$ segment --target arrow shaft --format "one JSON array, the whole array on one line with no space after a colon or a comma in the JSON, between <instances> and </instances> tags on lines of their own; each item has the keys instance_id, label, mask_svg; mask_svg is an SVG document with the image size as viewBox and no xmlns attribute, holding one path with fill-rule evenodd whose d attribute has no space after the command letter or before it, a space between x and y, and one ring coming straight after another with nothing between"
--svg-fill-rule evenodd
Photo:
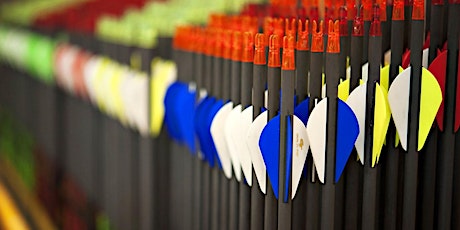
<instances>
[{"instance_id":1,"label":"arrow shaft","mask_svg":"<svg viewBox=\"0 0 460 230\"><path fill-rule=\"evenodd\" d=\"M253 114L253 121L261 112L261 110L264 105L264 96L265 88L267 81L267 69L266 65L260 65L254 64L253 69L253 92L252 96ZM251 229L258 230L262 230L264 227L263 215L264 205L264 197L263 193L259 190L259 183L256 176L254 169L252 173L252 178L253 184L251 190Z\"/></svg>"},{"instance_id":2,"label":"arrow shaft","mask_svg":"<svg viewBox=\"0 0 460 230\"><path fill-rule=\"evenodd\" d=\"M456 91L460 89L456 89L457 82L458 48L459 30L458 26L460 10L460 4L448 4L448 23L443 23L448 25L447 36L447 45L448 49L445 93L444 131L440 135L440 146L438 159L437 171L439 186L436 191L437 197L437 222L436 227L438 228L451 229L451 224L452 216L451 212L452 208L452 196L454 165L454 161L455 135L454 131L456 98Z\"/></svg>"},{"instance_id":3,"label":"arrow shaft","mask_svg":"<svg viewBox=\"0 0 460 230\"><path fill-rule=\"evenodd\" d=\"M336 194L334 182L335 175L336 143L337 110L337 100L339 79L339 69L335 67L339 62L339 54L335 53L326 53L326 66L325 70L326 80L326 95L328 99L327 126L327 130L326 135L327 139L326 144L326 149L325 182L322 188L321 229L325 230L328 229L335 229L335 215L336 211L335 202Z\"/></svg>"},{"instance_id":4,"label":"arrow shaft","mask_svg":"<svg viewBox=\"0 0 460 230\"><path fill-rule=\"evenodd\" d=\"M320 196L321 184L316 182L317 178L313 159L312 154L308 154L311 156L307 158L307 169L310 173L308 174L309 182L307 186L307 201L308 203L306 213L307 214L306 229L319 229L320 219L320 213L317 211L320 210L321 204ZM310 69L310 85L309 83L310 101L309 110L311 114L311 112L315 106L315 100L319 101L321 99L322 79L323 57L323 52L311 52L310 55L311 66Z\"/></svg>"},{"instance_id":5,"label":"arrow shaft","mask_svg":"<svg viewBox=\"0 0 460 230\"><path fill-rule=\"evenodd\" d=\"M398 196L400 196L400 192L398 192L398 183L397 183L399 176L399 168L400 148L394 147L395 145L396 129L393 121L391 119L387 134L387 145L388 151L385 156L386 160L385 181L384 215L383 216L385 229L397 229L398 208ZM392 20L391 33L391 58L389 78L389 83L390 85L399 73L399 68L402 62L403 48L403 33L400 32L404 30L404 20Z\"/></svg>"},{"instance_id":6,"label":"arrow shaft","mask_svg":"<svg viewBox=\"0 0 460 230\"><path fill-rule=\"evenodd\" d=\"M346 210L344 220L346 229L358 229L360 225L361 208L362 180L362 168L360 163L356 161L356 151L353 152L350 162L347 164L346 175L346 181L347 185L345 189L345 208ZM350 64L351 68L350 79L350 92L358 86L362 75L362 67L361 63L362 57L362 49L363 37L352 35L350 43L351 44L350 51ZM351 186L352 183L355 186Z\"/></svg>"},{"instance_id":7,"label":"arrow shaft","mask_svg":"<svg viewBox=\"0 0 460 230\"><path fill-rule=\"evenodd\" d=\"M251 104L252 90L253 80L252 76L253 70L253 64L250 62L241 62L241 81L240 79L241 87L240 85L241 92L241 102L243 110ZM250 219L249 219L251 211L251 190L249 186L242 180L240 187L240 202L239 209L240 207L239 214L239 229L243 230L250 229Z\"/></svg>"},{"instance_id":8,"label":"arrow shaft","mask_svg":"<svg viewBox=\"0 0 460 230\"><path fill-rule=\"evenodd\" d=\"M276 116L278 112L279 108L279 98L281 69L280 67L268 67L267 75L268 91L268 120L269 120ZM267 183L266 185L267 189L267 193L265 199L264 228L267 230L272 229L276 229L278 225L278 204L273 192L270 188L272 187L270 179L267 174Z\"/></svg>"},{"instance_id":9,"label":"arrow shaft","mask_svg":"<svg viewBox=\"0 0 460 230\"><path fill-rule=\"evenodd\" d=\"M362 229L376 229L377 211L377 168L372 167L373 149L374 114L375 108L375 91L376 83L378 83L380 78L381 48L382 39L381 36L369 36L369 46L373 48L369 50L369 72L367 84L366 107L365 130L365 143L364 168L363 189L362 224Z\"/></svg>"},{"instance_id":10,"label":"arrow shaft","mask_svg":"<svg viewBox=\"0 0 460 230\"><path fill-rule=\"evenodd\" d=\"M280 113L281 117L280 122L280 148L279 155L280 153L279 162L279 184L278 217L278 229L291 229L292 203L290 199L291 195L291 177L286 178L286 174L291 172L286 172L287 166L287 154L286 150L287 142L287 118L292 115L294 111L294 104L295 74L295 70L282 70L281 83L281 104Z\"/></svg>"},{"instance_id":11,"label":"arrow shaft","mask_svg":"<svg viewBox=\"0 0 460 230\"><path fill-rule=\"evenodd\" d=\"M308 87L309 89L308 80L308 74L310 67L310 52L308 51L300 50L296 50L296 77L295 90L297 97L298 103L299 103L304 100L308 97Z\"/></svg>"}]
</instances>

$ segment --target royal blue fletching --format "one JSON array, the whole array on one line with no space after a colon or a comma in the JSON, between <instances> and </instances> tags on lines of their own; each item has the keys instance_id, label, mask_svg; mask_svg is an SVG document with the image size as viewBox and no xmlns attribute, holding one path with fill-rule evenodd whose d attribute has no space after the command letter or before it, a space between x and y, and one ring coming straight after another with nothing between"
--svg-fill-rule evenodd
<instances>
[{"instance_id":1,"label":"royal blue fletching","mask_svg":"<svg viewBox=\"0 0 460 230\"><path fill-rule=\"evenodd\" d=\"M294 115L295 115L306 125L308 120L309 114L309 98L306 98L306 99L296 106L294 110Z\"/></svg>"},{"instance_id":2,"label":"royal blue fletching","mask_svg":"<svg viewBox=\"0 0 460 230\"><path fill-rule=\"evenodd\" d=\"M176 83L171 84L167 91L165 95L164 103L165 107L165 121L168 132L174 140L179 141L181 140L180 132L176 119L176 115L174 111L176 106L175 106L177 102L179 92L184 90L188 88L185 84L178 82L174 82Z\"/></svg>"},{"instance_id":3,"label":"royal blue fletching","mask_svg":"<svg viewBox=\"0 0 460 230\"><path fill-rule=\"evenodd\" d=\"M261 150L264 161L266 165L267 172L272 186L273 191L275 195L276 199L278 199L278 183L279 179L278 175L279 167L279 157L280 123L280 116L278 115L270 120L264 128L261 134L259 142L259 146Z\"/></svg>"},{"instance_id":4,"label":"royal blue fletching","mask_svg":"<svg viewBox=\"0 0 460 230\"><path fill-rule=\"evenodd\" d=\"M221 168L220 160L218 157L217 150L214 143L214 139L212 137L211 132L211 128L212 122L214 118L217 113L221 108L223 104L222 100L215 100L212 106L210 106L208 111L206 111L206 116L204 117L205 133L205 144L207 149L212 157L208 160L211 167L213 167L215 162L217 161L220 168Z\"/></svg>"},{"instance_id":5,"label":"royal blue fletching","mask_svg":"<svg viewBox=\"0 0 460 230\"><path fill-rule=\"evenodd\" d=\"M293 130L291 116L289 116L288 115L286 125L287 123L286 136L286 170L285 175L286 173L284 192L284 202L287 203L289 198L289 191L290 177L292 170L292 151L293 145L292 147L293 139Z\"/></svg>"},{"instance_id":6,"label":"royal blue fletching","mask_svg":"<svg viewBox=\"0 0 460 230\"><path fill-rule=\"evenodd\" d=\"M339 99L338 98L337 117L337 125L336 148L336 161L335 180L336 184L340 178L342 174L346 164L350 156L359 133L359 126L358 121L354 113L350 107L346 103Z\"/></svg>"},{"instance_id":7,"label":"royal blue fletching","mask_svg":"<svg viewBox=\"0 0 460 230\"><path fill-rule=\"evenodd\" d=\"M206 132L204 123L203 122L203 116L205 116L208 109L213 104L214 100L214 99L210 97L206 97L200 102L195 113L194 120L194 125L196 134L198 137L200 148L204 156L205 160L209 161L212 157L210 153L206 147L206 136L205 132Z\"/></svg>"},{"instance_id":8,"label":"royal blue fletching","mask_svg":"<svg viewBox=\"0 0 460 230\"><path fill-rule=\"evenodd\" d=\"M181 132L185 143L191 152L192 153L196 153L195 144L194 119L194 115L196 108L195 109L196 92L189 92L186 97L182 100L182 104L183 108L182 112L179 117L182 121L181 122ZM184 111L186 111L186 114L184 114Z\"/></svg>"}]
</instances>

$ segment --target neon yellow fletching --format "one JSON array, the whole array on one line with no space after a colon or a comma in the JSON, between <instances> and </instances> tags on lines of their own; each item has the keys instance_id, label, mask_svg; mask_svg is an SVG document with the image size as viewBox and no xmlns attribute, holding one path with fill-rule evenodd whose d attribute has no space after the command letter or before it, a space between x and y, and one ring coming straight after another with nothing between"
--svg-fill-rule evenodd
<instances>
[{"instance_id":1,"label":"neon yellow fletching","mask_svg":"<svg viewBox=\"0 0 460 230\"><path fill-rule=\"evenodd\" d=\"M152 72L151 89L150 93L151 101L150 119L151 121L150 130L153 136L158 136L161 130L161 125L162 127L165 112L164 105L164 98L167 90L170 84L174 81L175 75L175 67L174 63L167 61L163 61L154 59L151 64L152 68Z\"/></svg>"},{"instance_id":2,"label":"neon yellow fletching","mask_svg":"<svg viewBox=\"0 0 460 230\"><path fill-rule=\"evenodd\" d=\"M372 161L372 167L374 167L378 160L380 156L383 145L386 135L391 115L388 103L386 90L383 89L377 82L375 90L375 100L374 123L373 138Z\"/></svg>"},{"instance_id":3,"label":"neon yellow fletching","mask_svg":"<svg viewBox=\"0 0 460 230\"><path fill-rule=\"evenodd\" d=\"M349 93L350 83L349 79L345 79L347 80L341 80L341 82L338 87L338 96L342 101L346 101L348 99Z\"/></svg>"},{"instance_id":4,"label":"neon yellow fletching","mask_svg":"<svg viewBox=\"0 0 460 230\"><path fill-rule=\"evenodd\" d=\"M436 79L432 73L425 68L422 68L422 73L421 90L420 101L419 124L418 147L419 152L423 147L433 123L439 108L442 101L442 92L440 87Z\"/></svg>"}]
</instances>

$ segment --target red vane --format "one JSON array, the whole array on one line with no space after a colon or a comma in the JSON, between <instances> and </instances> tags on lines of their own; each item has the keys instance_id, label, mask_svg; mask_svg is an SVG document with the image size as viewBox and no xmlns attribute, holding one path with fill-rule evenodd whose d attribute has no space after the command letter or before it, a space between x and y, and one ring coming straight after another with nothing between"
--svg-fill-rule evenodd
<instances>
[{"instance_id":1,"label":"red vane","mask_svg":"<svg viewBox=\"0 0 460 230\"><path fill-rule=\"evenodd\" d=\"M323 52L324 50L323 31L323 21L320 22L319 28L318 27L317 23L314 19L312 26L312 44L311 51L314 52Z\"/></svg>"},{"instance_id":2,"label":"red vane","mask_svg":"<svg viewBox=\"0 0 460 230\"><path fill-rule=\"evenodd\" d=\"M424 12L424 0L413 0L412 19L415 20L424 20L425 17Z\"/></svg>"},{"instance_id":3,"label":"red vane","mask_svg":"<svg viewBox=\"0 0 460 230\"><path fill-rule=\"evenodd\" d=\"M279 67L281 66L280 61L280 39L278 35L274 34L270 36L269 43L268 67Z\"/></svg>"},{"instance_id":4,"label":"red vane","mask_svg":"<svg viewBox=\"0 0 460 230\"><path fill-rule=\"evenodd\" d=\"M266 38L265 40L265 35L261 33L257 33L255 37L255 47L254 64L261 65L265 65L266 63L265 48L265 44Z\"/></svg>"},{"instance_id":5,"label":"red vane","mask_svg":"<svg viewBox=\"0 0 460 230\"><path fill-rule=\"evenodd\" d=\"M447 51L443 51L443 52L437 55L437 56L429 66L428 69L434 76L437 80L442 92L442 98L445 98L445 93L446 75L447 55ZM443 131L444 129L444 100L442 100L441 104L436 116L436 121L440 130Z\"/></svg>"},{"instance_id":6,"label":"red vane","mask_svg":"<svg viewBox=\"0 0 460 230\"><path fill-rule=\"evenodd\" d=\"M402 66L405 70L410 64L410 50L408 49L403 53L402 60Z\"/></svg>"},{"instance_id":7,"label":"red vane","mask_svg":"<svg viewBox=\"0 0 460 230\"><path fill-rule=\"evenodd\" d=\"M246 62L253 62L254 58L254 37L252 33L250 32L244 32L243 35L243 49L242 54L241 61Z\"/></svg>"},{"instance_id":8,"label":"red vane","mask_svg":"<svg viewBox=\"0 0 460 230\"><path fill-rule=\"evenodd\" d=\"M340 49L339 30L339 22L337 19L334 23L331 19L329 22L328 31L328 35L327 53L340 53Z\"/></svg>"},{"instance_id":9,"label":"red vane","mask_svg":"<svg viewBox=\"0 0 460 230\"><path fill-rule=\"evenodd\" d=\"M394 0L393 5L392 20L404 20L404 0Z\"/></svg>"},{"instance_id":10,"label":"red vane","mask_svg":"<svg viewBox=\"0 0 460 230\"><path fill-rule=\"evenodd\" d=\"M283 41L283 49L282 68L284 70L295 70L295 57L294 53L295 43L295 37L291 35L286 35L288 36L284 36Z\"/></svg>"},{"instance_id":11,"label":"red vane","mask_svg":"<svg viewBox=\"0 0 460 230\"><path fill-rule=\"evenodd\" d=\"M302 20L299 19L298 26L297 45L297 50L309 50L309 29L308 31L309 25L309 21L307 20L305 20L305 27L304 31L302 25Z\"/></svg>"},{"instance_id":12,"label":"red vane","mask_svg":"<svg viewBox=\"0 0 460 230\"><path fill-rule=\"evenodd\" d=\"M375 4L373 8L373 19L371 23L369 34L371 36L380 36L382 35L381 30L380 13L381 12L378 4Z\"/></svg>"}]
</instances>

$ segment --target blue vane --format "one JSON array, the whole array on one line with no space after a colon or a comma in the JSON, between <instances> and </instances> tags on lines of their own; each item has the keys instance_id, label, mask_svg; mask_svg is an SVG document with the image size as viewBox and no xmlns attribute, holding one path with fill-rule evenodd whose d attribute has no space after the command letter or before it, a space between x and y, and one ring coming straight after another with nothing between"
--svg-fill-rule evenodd
<instances>
[{"instance_id":1,"label":"blue vane","mask_svg":"<svg viewBox=\"0 0 460 230\"><path fill-rule=\"evenodd\" d=\"M284 202L287 203L288 201L289 195L289 191L290 177L292 170L292 151L293 145L292 147L293 139L293 135L292 118L293 117L289 116L285 119L287 119L286 140L286 174L284 192Z\"/></svg>"},{"instance_id":2,"label":"blue vane","mask_svg":"<svg viewBox=\"0 0 460 230\"><path fill-rule=\"evenodd\" d=\"M350 156L359 133L359 125L356 117L354 113L350 107L346 103L339 99L338 101L337 120L337 125L336 148L336 159L335 182L337 183L341 176L343 172L345 166Z\"/></svg>"},{"instance_id":3,"label":"blue vane","mask_svg":"<svg viewBox=\"0 0 460 230\"><path fill-rule=\"evenodd\" d=\"M223 105L223 101L221 100L214 100L214 104L210 106L207 112L206 116L204 116L204 122L203 120L205 127L204 126L205 142L205 147L209 153L211 157L208 161L211 167L213 167L215 162L217 161L220 168L221 168L220 160L218 157L217 150L214 143L211 133L211 125L214 118L217 113L221 108Z\"/></svg>"},{"instance_id":4,"label":"blue vane","mask_svg":"<svg viewBox=\"0 0 460 230\"><path fill-rule=\"evenodd\" d=\"M309 98L306 98L306 99L296 106L294 110L294 115L295 115L306 125L308 120L309 114Z\"/></svg>"},{"instance_id":5,"label":"blue vane","mask_svg":"<svg viewBox=\"0 0 460 230\"><path fill-rule=\"evenodd\" d=\"M180 91L188 90L186 85L182 83L178 82L174 82L176 83L171 84L167 91L165 95L164 103L165 107L165 121L167 129L169 133L174 140L179 141L181 140L180 130L179 129L176 119L175 109Z\"/></svg>"},{"instance_id":6,"label":"blue vane","mask_svg":"<svg viewBox=\"0 0 460 230\"><path fill-rule=\"evenodd\" d=\"M203 122L203 116L206 116L206 112L209 108L209 107L213 105L214 101L214 99L210 97L205 97L199 104L195 113L194 120L194 126L196 134L197 134L200 145L200 148L204 156L205 160L209 160L212 159L212 154L207 150L210 148L206 148L206 134L205 125Z\"/></svg>"},{"instance_id":7,"label":"blue vane","mask_svg":"<svg viewBox=\"0 0 460 230\"><path fill-rule=\"evenodd\" d=\"M195 92L191 92L187 89L188 90L183 90L178 93L177 98L178 96L177 102L174 107L174 111L178 128L180 133L181 141L185 143L193 154L195 151L195 137L193 129L193 115L195 111Z\"/></svg>"},{"instance_id":8,"label":"blue vane","mask_svg":"<svg viewBox=\"0 0 460 230\"><path fill-rule=\"evenodd\" d=\"M261 134L259 142L259 146L261 150L264 161L266 165L267 172L272 186L273 191L275 195L276 199L278 199L278 183L279 179L278 175L279 167L279 157L280 123L280 115L278 115L271 119L264 128Z\"/></svg>"}]
</instances>

